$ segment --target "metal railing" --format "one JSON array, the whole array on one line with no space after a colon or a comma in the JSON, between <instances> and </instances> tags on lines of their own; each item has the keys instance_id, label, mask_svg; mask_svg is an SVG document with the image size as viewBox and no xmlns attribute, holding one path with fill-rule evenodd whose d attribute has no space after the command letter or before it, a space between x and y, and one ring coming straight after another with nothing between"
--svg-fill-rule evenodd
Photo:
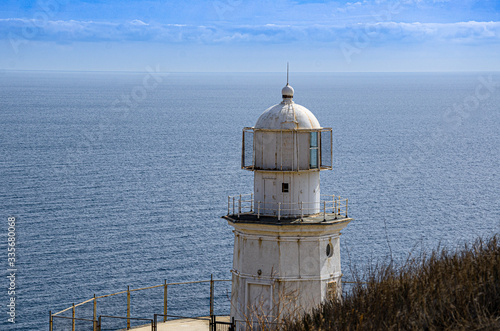
<instances>
[{"instance_id":1,"label":"metal railing","mask_svg":"<svg viewBox=\"0 0 500 331\"><path fill-rule=\"evenodd\" d=\"M228 211L227 215L234 215L243 213L248 212L253 212L254 208L254 204L253 193L249 194L241 194L233 196L228 196Z\"/></svg>"},{"instance_id":2,"label":"metal railing","mask_svg":"<svg viewBox=\"0 0 500 331\"><path fill-rule=\"evenodd\" d=\"M91 298L69 307L55 313L49 312L49 331L54 331L54 320L57 319L71 320L71 331L76 331L76 321L82 321L92 323L92 331L101 331L102 321L103 318L112 319L119 319L126 320L126 328L128 331L131 327L131 321L138 321L142 320L151 322L152 330L156 330L156 320L157 316L162 316L165 323L168 317L181 317L168 314L168 291L169 287L181 285L195 284L210 283L210 300L209 315L213 317L215 304L214 300L215 294L215 282L231 282L231 280L221 279L213 279L212 275L209 280L167 283L166 279L163 284L156 285L142 288L134 289L127 288L127 290L99 296L95 295ZM131 293L134 292L148 290L163 287L163 314L157 314L157 312L150 312L155 318L131 317ZM126 316L115 316L103 314L98 314L97 304L98 300L124 294L126 294L127 300L127 309ZM93 303L93 312L91 317L80 318L76 316L77 308L89 303ZM65 316L68 312L72 312L70 316ZM63 329L68 331L68 328Z\"/></svg>"},{"instance_id":3,"label":"metal railing","mask_svg":"<svg viewBox=\"0 0 500 331\"><path fill-rule=\"evenodd\" d=\"M239 194L241 195L228 196L228 200L227 215L237 216L239 219L242 214L255 214L259 220L261 216L277 216L278 220L284 217L298 217L302 218L305 216L313 215L322 213L326 220L326 214L334 214L335 218L340 217L348 217L348 199L333 195L321 195L329 198L315 202L303 202L303 201L291 203L275 202L272 203L259 201L254 201L253 194Z\"/></svg>"},{"instance_id":4,"label":"metal railing","mask_svg":"<svg viewBox=\"0 0 500 331\"><path fill-rule=\"evenodd\" d=\"M113 319L126 320L127 325L126 330L131 329L131 321L146 321L151 323L151 331L157 331L158 325L158 317L162 317L163 322L167 321L168 317L177 318L193 319L210 321L211 327L213 324L226 325L234 325L235 322L233 318L230 322L224 322L216 321L214 312L215 304L215 282L231 282L231 280L221 279L213 279L213 275L210 280L168 283L166 281L162 284L153 286L135 289L128 288L124 291L98 296L94 295L94 297L69 307L53 314L50 310L49 313L49 331L54 331L54 320L58 319L71 321L71 331L77 331L76 321L85 322L90 322L83 330L89 330L92 324L92 331L102 331L103 319ZM210 300L209 317L184 316L168 314L168 287L182 285L195 284L210 283ZM159 287L164 287L163 298L164 305L162 314L152 312L153 318L131 317L131 300L130 293L133 292L151 289ZM102 314L98 315L97 306L97 300L110 297L127 293L127 316L115 316ZM86 318L76 317L76 308L91 302L93 303L93 316ZM342 281L342 283L351 284L360 283L364 282ZM71 316L67 316L61 315L67 312L71 312ZM66 326L63 330L70 330ZM236 323L241 323L241 321L236 321Z\"/></svg>"},{"instance_id":5,"label":"metal railing","mask_svg":"<svg viewBox=\"0 0 500 331\"><path fill-rule=\"evenodd\" d=\"M210 318L210 322L209 326L210 326L209 330L212 331L235 331L235 321L234 317L230 317L230 321L228 322L221 321L217 321L217 316L213 315Z\"/></svg>"}]
</instances>

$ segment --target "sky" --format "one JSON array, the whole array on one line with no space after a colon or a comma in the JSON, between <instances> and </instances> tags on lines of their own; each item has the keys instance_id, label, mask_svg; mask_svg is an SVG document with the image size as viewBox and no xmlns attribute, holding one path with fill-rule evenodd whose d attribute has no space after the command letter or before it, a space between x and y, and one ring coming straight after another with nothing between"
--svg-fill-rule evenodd
<instances>
[{"instance_id":1,"label":"sky","mask_svg":"<svg viewBox=\"0 0 500 331\"><path fill-rule=\"evenodd\" d=\"M412 72L445 71L500 71L500 0L390 0L359 1L297 0L175 0L142 1L138 0L16 0L2 0L0 10L0 70L142 71L153 67L165 72L282 72L288 61L295 72Z\"/></svg>"}]
</instances>

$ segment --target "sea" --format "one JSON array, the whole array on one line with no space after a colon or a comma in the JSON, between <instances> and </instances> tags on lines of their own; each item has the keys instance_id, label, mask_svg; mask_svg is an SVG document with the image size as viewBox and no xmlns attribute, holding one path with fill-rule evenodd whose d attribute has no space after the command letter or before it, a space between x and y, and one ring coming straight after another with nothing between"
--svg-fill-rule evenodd
<instances>
[{"instance_id":1,"label":"sea","mask_svg":"<svg viewBox=\"0 0 500 331\"><path fill-rule=\"evenodd\" d=\"M242 129L254 125L263 110L281 101L281 89L286 83L286 73L158 73L153 66L149 72L86 72L0 71L0 256L3 275L0 288L0 330L49 330L49 311L55 313L97 296L126 291L97 301L99 315L127 316L127 290L171 283L214 279L227 281L231 276L233 240L232 227L220 217L227 213L227 196L253 192L253 173L240 168ZM400 266L409 258L440 248L455 250L480 238L488 238L500 232L500 72L436 73L290 73L290 84L295 90L294 101L312 111L323 127L333 127L333 171L321 172L321 192L349 198L349 216L355 219L341 233L342 278L347 281L358 279L377 266L388 262ZM209 312L209 283L168 286L168 313L177 316L207 316ZM163 313L163 285L152 289L130 292L131 317L153 318L153 313ZM230 282L215 282L215 314L229 314ZM92 318L92 302L75 307L76 318ZM54 330L71 330L71 321L54 317ZM125 328L126 320L105 319L107 328ZM92 322L77 321L77 330L92 330ZM133 319L132 326L147 323ZM15 247L15 255L8 255L10 247ZM60 316L71 316L71 309Z\"/></svg>"}]
</instances>

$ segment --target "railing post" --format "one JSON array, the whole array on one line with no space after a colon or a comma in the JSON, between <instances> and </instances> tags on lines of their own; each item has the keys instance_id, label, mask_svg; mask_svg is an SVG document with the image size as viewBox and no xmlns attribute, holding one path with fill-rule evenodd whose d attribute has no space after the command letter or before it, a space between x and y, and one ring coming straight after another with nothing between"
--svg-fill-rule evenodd
<instances>
[{"instance_id":1,"label":"railing post","mask_svg":"<svg viewBox=\"0 0 500 331\"><path fill-rule=\"evenodd\" d=\"M261 202L259 201L258 201L258 208L257 212L258 210L257 214L257 218L260 219L260 206Z\"/></svg>"},{"instance_id":2,"label":"railing post","mask_svg":"<svg viewBox=\"0 0 500 331\"><path fill-rule=\"evenodd\" d=\"M233 202L232 200L233 213L231 214L235 215L235 197L233 196L232 198Z\"/></svg>"},{"instance_id":3,"label":"railing post","mask_svg":"<svg viewBox=\"0 0 500 331\"><path fill-rule=\"evenodd\" d=\"M323 209L324 219L326 222L326 201L323 201Z\"/></svg>"},{"instance_id":4,"label":"railing post","mask_svg":"<svg viewBox=\"0 0 500 331\"><path fill-rule=\"evenodd\" d=\"M93 331L97 331L96 318L97 320L97 299L95 294L94 293L93 308L93 317L94 323L93 321L94 328L93 326Z\"/></svg>"},{"instance_id":5,"label":"railing post","mask_svg":"<svg viewBox=\"0 0 500 331\"><path fill-rule=\"evenodd\" d=\"M278 202L278 221L280 220L281 212L281 202Z\"/></svg>"},{"instance_id":6,"label":"railing post","mask_svg":"<svg viewBox=\"0 0 500 331\"><path fill-rule=\"evenodd\" d=\"M253 193L251 193L250 206L250 212L252 213L254 209Z\"/></svg>"},{"instance_id":7,"label":"railing post","mask_svg":"<svg viewBox=\"0 0 500 331\"><path fill-rule=\"evenodd\" d=\"M241 194L239 195L238 206L238 218L240 217L241 211L241 202L242 204Z\"/></svg>"},{"instance_id":8,"label":"railing post","mask_svg":"<svg viewBox=\"0 0 500 331\"><path fill-rule=\"evenodd\" d=\"M335 215L335 219L337 219L337 201L335 197L335 196L333 197L334 201L334 207L333 212Z\"/></svg>"},{"instance_id":9,"label":"railing post","mask_svg":"<svg viewBox=\"0 0 500 331\"><path fill-rule=\"evenodd\" d=\"M346 217L348 217L348 200L346 197Z\"/></svg>"},{"instance_id":10,"label":"railing post","mask_svg":"<svg viewBox=\"0 0 500 331\"><path fill-rule=\"evenodd\" d=\"M213 274L211 274L210 285L210 316L213 316L214 304L214 287Z\"/></svg>"},{"instance_id":11,"label":"railing post","mask_svg":"<svg viewBox=\"0 0 500 331\"><path fill-rule=\"evenodd\" d=\"M229 217L230 213L230 196L228 196L228 210L227 214Z\"/></svg>"},{"instance_id":12,"label":"railing post","mask_svg":"<svg viewBox=\"0 0 500 331\"><path fill-rule=\"evenodd\" d=\"M100 317L99 315L98 322L98 331L101 331L102 325L101 315Z\"/></svg>"},{"instance_id":13,"label":"railing post","mask_svg":"<svg viewBox=\"0 0 500 331\"><path fill-rule=\"evenodd\" d=\"M164 303L163 322L165 322L167 321L168 305L168 288L167 281L165 278L164 283Z\"/></svg>"},{"instance_id":14,"label":"railing post","mask_svg":"<svg viewBox=\"0 0 500 331\"><path fill-rule=\"evenodd\" d=\"M154 314L154 331L157 331L157 314Z\"/></svg>"},{"instance_id":15,"label":"railing post","mask_svg":"<svg viewBox=\"0 0 500 331\"><path fill-rule=\"evenodd\" d=\"M75 316L76 310L75 312L76 308L74 303L73 302L72 313L72 331L75 331L75 325L76 327L75 320Z\"/></svg>"},{"instance_id":16,"label":"railing post","mask_svg":"<svg viewBox=\"0 0 500 331\"><path fill-rule=\"evenodd\" d=\"M131 312L130 301L130 286L128 286L127 291L127 330L129 330L131 325L130 324L130 316Z\"/></svg>"},{"instance_id":17,"label":"railing post","mask_svg":"<svg viewBox=\"0 0 500 331\"><path fill-rule=\"evenodd\" d=\"M49 331L53 331L53 320L52 313L53 312L49 311Z\"/></svg>"},{"instance_id":18,"label":"railing post","mask_svg":"<svg viewBox=\"0 0 500 331\"><path fill-rule=\"evenodd\" d=\"M304 216L303 209L303 201L300 202L301 217L301 221L303 218L303 214Z\"/></svg>"}]
</instances>

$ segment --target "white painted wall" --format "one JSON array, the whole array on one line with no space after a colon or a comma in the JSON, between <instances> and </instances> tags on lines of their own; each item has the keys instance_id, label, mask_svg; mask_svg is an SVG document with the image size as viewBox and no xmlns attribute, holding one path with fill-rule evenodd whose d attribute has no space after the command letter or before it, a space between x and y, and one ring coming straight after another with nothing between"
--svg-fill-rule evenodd
<instances>
[{"instance_id":1,"label":"white painted wall","mask_svg":"<svg viewBox=\"0 0 500 331\"><path fill-rule=\"evenodd\" d=\"M310 215L320 212L320 170L315 171L293 172L254 171L254 188L255 210L257 210L259 200L261 208L260 213L263 215L268 215L277 216L278 212L278 204L280 201L282 210L281 216L301 216L300 202L303 202L304 215ZM289 192L283 192L282 183L288 183Z\"/></svg>"},{"instance_id":2,"label":"white painted wall","mask_svg":"<svg viewBox=\"0 0 500 331\"><path fill-rule=\"evenodd\" d=\"M310 158L310 131L284 130L279 131L265 130L255 130L253 142L255 162L255 169L270 170L296 171L299 170L309 170Z\"/></svg>"},{"instance_id":3,"label":"white painted wall","mask_svg":"<svg viewBox=\"0 0 500 331\"><path fill-rule=\"evenodd\" d=\"M256 130L254 134L254 152L255 162L254 183L255 210L257 210L260 201L260 211L261 215L278 216L279 203L281 203L281 216L302 216L300 203L302 202L303 215L310 215L320 212L320 169L310 169L310 135L314 130L309 131L297 130ZM288 183L288 192L283 192L283 183Z\"/></svg>"},{"instance_id":4,"label":"white painted wall","mask_svg":"<svg viewBox=\"0 0 500 331\"><path fill-rule=\"evenodd\" d=\"M253 314L267 315L273 318L283 317L284 312L301 312L311 309L326 299L327 287L328 282L336 281L339 285L341 279L339 240L340 231L346 226L348 222L336 224L294 225L287 226L237 223L228 222L235 228L234 254L233 259L233 279L231 301L231 315L241 322L252 318ZM330 257L326 254L328 244L332 244L333 250Z\"/></svg>"}]
</instances>

